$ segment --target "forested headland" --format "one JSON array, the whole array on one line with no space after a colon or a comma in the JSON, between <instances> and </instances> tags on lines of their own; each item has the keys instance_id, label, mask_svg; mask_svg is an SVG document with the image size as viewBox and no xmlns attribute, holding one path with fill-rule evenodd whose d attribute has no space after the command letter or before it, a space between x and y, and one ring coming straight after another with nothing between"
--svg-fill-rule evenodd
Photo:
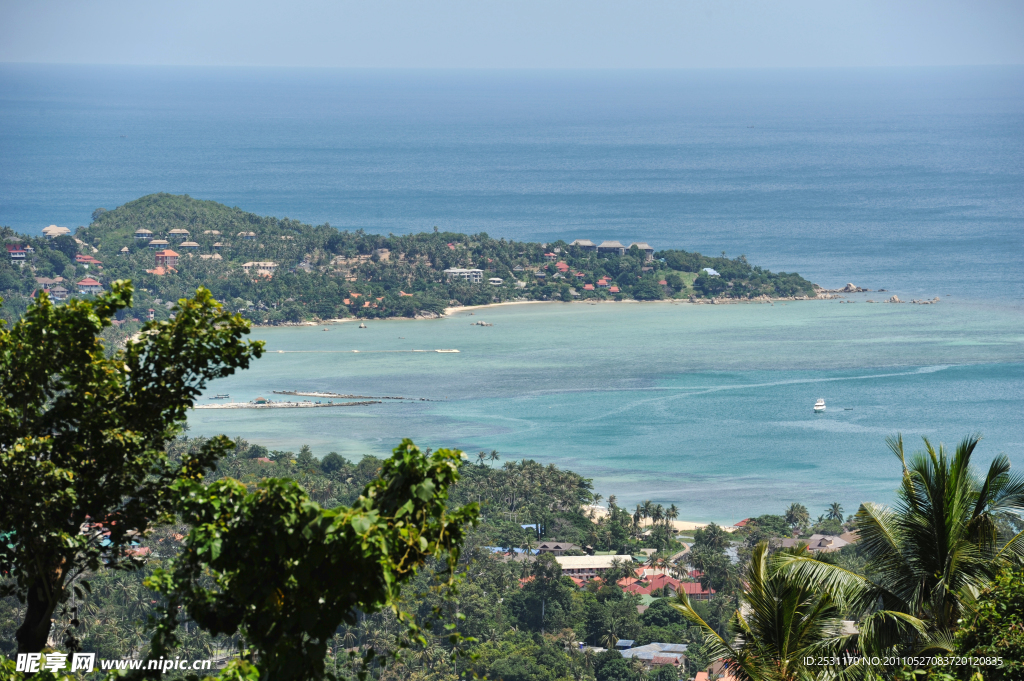
<instances>
[{"instance_id":1,"label":"forested headland","mask_svg":"<svg viewBox=\"0 0 1024 681\"><path fill-rule=\"evenodd\" d=\"M120 313L122 319L145 319L152 308L157 319L166 317L168 305L202 285L210 289L218 300L256 323L267 324L352 317L376 318L436 315L451 305L476 305L517 300L636 300L783 297L815 296L815 285L794 273L773 273L748 263L745 257L711 257L679 250L647 253L636 246L606 253L556 240L545 244L494 239L483 233L469 235L435 230L411 235L373 235L360 230L340 231L327 224L312 226L294 220L260 216L218 203L169 194L152 194L111 210L96 209L92 224L52 239L20 235L4 227L0 236L9 245L31 248L20 265L5 257L0 264L0 296L5 297L4 314L11 318L23 311L39 285L38 279L58 279L71 296L79 295L77 283L88 276L107 288L114 279L130 279L137 285L134 306ZM449 268L482 269L482 281L477 284L443 274ZM178 256L173 265L160 269L155 256L159 249L170 249ZM154 241L167 241L156 249Z\"/></svg>"}]
</instances>

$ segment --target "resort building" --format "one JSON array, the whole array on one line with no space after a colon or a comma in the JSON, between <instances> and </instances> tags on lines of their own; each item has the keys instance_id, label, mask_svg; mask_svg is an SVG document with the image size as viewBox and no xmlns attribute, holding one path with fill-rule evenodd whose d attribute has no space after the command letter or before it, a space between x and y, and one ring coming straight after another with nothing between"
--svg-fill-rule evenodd
<instances>
[{"instance_id":1,"label":"resort building","mask_svg":"<svg viewBox=\"0 0 1024 681\"><path fill-rule=\"evenodd\" d=\"M250 231L245 233L244 231L239 233L236 235L244 240L255 240L256 236L255 232Z\"/></svg>"},{"instance_id":2,"label":"resort building","mask_svg":"<svg viewBox=\"0 0 1024 681\"><path fill-rule=\"evenodd\" d=\"M569 551L577 551L581 550L581 547L568 542L543 542L537 547L538 553L550 553L556 556L560 556Z\"/></svg>"},{"instance_id":3,"label":"resort building","mask_svg":"<svg viewBox=\"0 0 1024 681\"><path fill-rule=\"evenodd\" d=\"M25 262L27 254L26 250L20 244L7 244L6 249L12 263L21 264Z\"/></svg>"},{"instance_id":4,"label":"resort building","mask_svg":"<svg viewBox=\"0 0 1024 681\"><path fill-rule=\"evenodd\" d=\"M585 251L596 252L597 247L592 241L585 239L579 239L572 242L569 246L574 246L579 248Z\"/></svg>"},{"instance_id":5,"label":"resort building","mask_svg":"<svg viewBox=\"0 0 1024 681\"><path fill-rule=\"evenodd\" d=\"M54 278L40 277L35 277L36 284L43 290L49 290L58 285L64 281L62 277L59 276Z\"/></svg>"},{"instance_id":6,"label":"resort building","mask_svg":"<svg viewBox=\"0 0 1024 681\"><path fill-rule=\"evenodd\" d=\"M91 255L77 254L76 253L75 260L76 265L81 264L87 267L90 265L100 265L103 263Z\"/></svg>"},{"instance_id":7,"label":"resort building","mask_svg":"<svg viewBox=\"0 0 1024 681\"><path fill-rule=\"evenodd\" d=\"M630 564L634 563L631 555L566 556L556 556L556 560L562 568L563 574L585 581L598 577L611 568L613 560Z\"/></svg>"},{"instance_id":8,"label":"resort building","mask_svg":"<svg viewBox=\"0 0 1024 681\"><path fill-rule=\"evenodd\" d=\"M200 259L205 260L223 260L222 256L218 253L212 254L203 254L199 256Z\"/></svg>"},{"instance_id":9,"label":"resort building","mask_svg":"<svg viewBox=\"0 0 1024 681\"><path fill-rule=\"evenodd\" d=\"M86 278L76 283L80 294L97 294L102 292L103 290L102 284L97 280L90 278Z\"/></svg>"},{"instance_id":10,"label":"resort building","mask_svg":"<svg viewBox=\"0 0 1024 681\"><path fill-rule=\"evenodd\" d=\"M204 230L203 234L205 235L220 236L221 234L222 233L218 230Z\"/></svg>"},{"instance_id":11,"label":"resort building","mask_svg":"<svg viewBox=\"0 0 1024 681\"><path fill-rule=\"evenodd\" d=\"M634 245L645 254L645 261L649 262L653 261L654 249L644 242L634 242L630 244L630 250Z\"/></svg>"},{"instance_id":12,"label":"resort building","mask_svg":"<svg viewBox=\"0 0 1024 681\"><path fill-rule=\"evenodd\" d=\"M128 254L129 256L130 252L129 247L125 246L120 249L119 254L123 256Z\"/></svg>"},{"instance_id":13,"label":"resort building","mask_svg":"<svg viewBox=\"0 0 1024 681\"><path fill-rule=\"evenodd\" d=\"M69 296L69 291L64 287L59 285L48 289L48 293L52 300L57 301L65 301Z\"/></svg>"},{"instance_id":14,"label":"resort building","mask_svg":"<svg viewBox=\"0 0 1024 681\"><path fill-rule=\"evenodd\" d=\"M498 277L493 277L488 280L491 285L498 286L503 284L503 279Z\"/></svg>"},{"instance_id":15,"label":"resort building","mask_svg":"<svg viewBox=\"0 0 1024 681\"><path fill-rule=\"evenodd\" d=\"M148 242L148 248L161 249L166 248L169 244L168 240L158 239L154 239Z\"/></svg>"},{"instance_id":16,"label":"resort building","mask_svg":"<svg viewBox=\"0 0 1024 681\"><path fill-rule=\"evenodd\" d=\"M608 253L620 255L623 255L626 249L619 241L610 241L606 240L597 246L597 253Z\"/></svg>"},{"instance_id":17,"label":"resort building","mask_svg":"<svg viewBox=\"0 0 1024 681\"><path fill-rule=\"evenodd\" d=\"M686 662L687 645L658 642L655 642L642 646L619 649L622 656L628 659L637 659L643 662L644 666L648 668L670 665L681 669ZM626 643L625 639L621 641L622 643ZM620 648L617 643L616 648Z\"/></svg>"},{"instance_id":18,"label":"resort building","mask_svg":"<svg viewBox=\"0 0 1024 681\"><path fill-rule=\"evenodd\" d=\"M149 240L153 238L153 233L149 230L141 228L134 232L134 238L137 240Z\"/></svg>"},{"instance_id":19,"label":"resort building","mask_svg":"<svg viewBox=\"0 0 1024 681\"><path fill-rule=\"evenodd\" d=\"M272 277L278 265L277 263L268 261L262 261L260 262L248 262L243 264L242 268L244 272L257 274L268 278Z\"/></svg>"},{"instance_id":20,"label":"resort building","mask_svg":"<svg viewBox=\"0 0 1024 681\"><path fill-rule=\"evenodd\" d=\"M717 277L721 275L718 272L712 268L706 268L703 268L703 272L707 273L707 275L713 277Z\"/></svg>"},{"instance_id":21,"label":"resort building","mask_svg":"<svg viewBox=\"0 0 1024 681\"><path fill-rule=\"evenodd\" d=\"M177 239L181 241L187 241L190 235L189 231L180 228L176 228L171 230L168 234L169 238L173 239Z\"/></svg>"},{"instance_id":22,"label":"resort building","mask_svg":"<svg viewBox=\"0 0 1024 681\"><path fill-rule=\"evenodd\" d=\"M450 279L454 277L459 277L471 283L482 283L483 277L483 270L479 269L451 268L444 270L444 274Z\"/></svg>"},{"instance_id":23,"label":"resort building","mask_svg":"<svg viewBox=\"0 0 1024 681\"><path fill-rule=\"evenodd\" d=\"M179 254L172 250L167 249L159 251L155 254L155 262L158 267L173 268L177 266L179 257Z\"/></svg>"},{"instance_id":24,"label":"resort building","mask_svg":"<svg viewBox=\"0 0 1024 681\"><path fill-rule=\"evenodd\" d=\"M808 549L812 554L823 553L829 553L837 551L851 543L838 536L825 535L819 534L813 534L810 538L804 539L784 538L778 544L783 548L794 548L802 544L806 544Z\"/></svg>"},{"instance_id":25,"label":"resort building","mask_svg":"<svg viewBox=\"0 0 1024 681\"><path fill-rule=\"evenodd\" d=\"M201 247L197 242L191 241L186 241L180 244L180 248L187 250L193 251L197 250Z\"/></svg>"},{"instance_id":26,"label":"resort building","mask_svg":"<svg viewBox=\"0 0 1024 681\"><path fill-rule=\"evenodd\" d=\"M42 230L43 235L47 238L52 239L62 235L69 235L71 232L70 228L51 225Z\"/></svg>"}]
</instances>

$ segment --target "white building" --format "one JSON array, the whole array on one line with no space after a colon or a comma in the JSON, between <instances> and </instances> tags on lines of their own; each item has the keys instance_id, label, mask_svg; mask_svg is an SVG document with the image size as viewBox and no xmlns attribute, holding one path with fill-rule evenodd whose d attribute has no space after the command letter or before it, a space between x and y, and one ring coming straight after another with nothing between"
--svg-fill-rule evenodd
<instances>
[{"instance_id":1,"label":"white building","mask_svg":"<svg viewBox=\"0 0 1024 681\"><path fill-rule=\"evenodd\" d=\"M586 581L595 577L599 576L612 567L612 562L617 561L632 564L633 560L631 555L599 555L591 556L556 556L556 561L560 564L564 575L571 576Z\"/></svg>"},{"instance_id":2,"label":"white building","mask_svg":"<svg viewBox=\"0 0 1024 681\"><path fill-rule=\"evenodd\" d=\"M503 284L503 279L498 277L491 277L493 278L489 278L489 282L491 285L498 286Z\"/></svg>"},{"instance_id":3,"label":"white building","mask_svg":"<svg viewBox=\"0 0 1024 681\"><path fill-rule=\"evenodd\" d=\"M483 270L479 269L450 268L443 271L449 279L457 276L471 283L482 283L483 279Z\"/></svg>"}]
</instances>

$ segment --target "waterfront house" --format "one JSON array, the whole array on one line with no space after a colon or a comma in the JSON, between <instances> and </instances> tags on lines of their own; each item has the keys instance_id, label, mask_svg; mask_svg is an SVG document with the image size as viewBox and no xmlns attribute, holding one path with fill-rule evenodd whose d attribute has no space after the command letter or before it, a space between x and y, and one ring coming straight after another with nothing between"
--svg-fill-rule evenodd
<instances>
[{"instance_id":1,"label":"waterfront house","mask_svg":"<svg viewBox=\"0 0 1024 681\"><path fill-rule=\"evenodd\" d=\"M615 294L620 292L620 290L618 286L610 286L609 288L609 292Z\"/></svg>"},{"instance_id":2,"label":"waterfront house","mask_svg":"<svg viewBox=\"0 0 1024 681\"><path fill-rule=\"evenodd\" d=\"M585 284L583 288L584 288L585 291L594 291L595 289L594 285L592 284Z\"/></svg>"},{"instance_id":3,"label":"waterfront house","mask_svg":"<svg viewBox=\"0 0 1024 681\"><path fill-rule=\"evenodd\" d=\"M274 272L278 266L277 262L263 261L252 261L243 264L242 267L243 271L248 274L252 273L269 278L273 277Z\"/></svg>"},{"instance_id":4,"label":"waterfront house","mask_svg":"<svg viewBox=\"0 0 1024 681\"><path fill-rule=\"evenodd\" d=\"M102 284L97 280L90 278L85 278L77 283L77 287L80 294L97 294L102 292L103 290Z\"/></svg>"}]
</instances>

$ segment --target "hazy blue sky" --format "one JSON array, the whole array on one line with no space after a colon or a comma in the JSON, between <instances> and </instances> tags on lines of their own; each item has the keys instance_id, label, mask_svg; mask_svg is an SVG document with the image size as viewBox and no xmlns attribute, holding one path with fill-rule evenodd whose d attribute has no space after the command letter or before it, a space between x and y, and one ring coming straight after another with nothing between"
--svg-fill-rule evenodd
<instances>
[{"instance_id":1,"label":"hazy blue sky","mask_svg":"<svg viewBox=\"0 0 1024 681\"><path fill-rule=\"evenodd\" d=\"M1024 0L650 0L609 2L601 0L359 0L311 0L300 2L273 0L181 0L166 2L111 0L0 0L0 62L369 67L625 68L960 65L964 64L1024 64Z\"/></svg>"}]
</instances>

